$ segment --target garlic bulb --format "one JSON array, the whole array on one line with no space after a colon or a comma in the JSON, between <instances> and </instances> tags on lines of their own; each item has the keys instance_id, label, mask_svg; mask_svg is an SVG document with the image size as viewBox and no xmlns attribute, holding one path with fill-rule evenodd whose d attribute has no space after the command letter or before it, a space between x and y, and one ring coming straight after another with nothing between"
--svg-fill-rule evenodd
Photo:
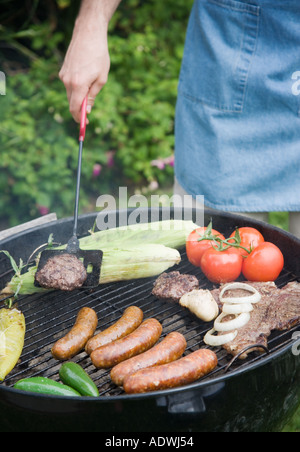
<instances>
[{"instance_id":1,"label":"garlic bulb","mask_svg":"<svg viewBox=\"0 0 300 452\"><path fill-rule=\"evenodd\" d=\"M209 290L194 290L182 296L179 302L180 305L188 309L199 318L205 322L209 322L213 320L218 316L219 312L219 308L215 300Z\"/></svg>"}]
</instances>

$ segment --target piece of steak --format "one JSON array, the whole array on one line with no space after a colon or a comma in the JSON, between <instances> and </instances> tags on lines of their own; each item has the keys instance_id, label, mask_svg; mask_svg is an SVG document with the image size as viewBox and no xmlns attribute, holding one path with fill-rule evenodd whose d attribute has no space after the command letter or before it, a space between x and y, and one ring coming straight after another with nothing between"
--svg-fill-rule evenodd
<instances>
[{"instance_id":1,"label":"piece of steak","mask_svg":"<svg viewBox=\"0 0 300 452\"><path fill-rule=\"evenodd\" d=\"M299 324L300 322L300 283L296 282L290 282L284 287L280 290L276 299L276 302L272 308L274 318L274 322L273 329L281 331L290 329Z\"/></svg>"},{"instance_id":2,"label":"piece of steak","mask_svg":"<svg viewBox=\"0 0 300 452\"><path fill-rule=\"evenodd\" d=\"M300 283L293 282L280 289L273 282L261 283L246 282L248 284L254 286L262 296L260 302L253 305L254 309L251 313L251 319L245 326L239 329L236 338L232 341L222 346L231 355L236 356L249 346L259 344L267 347L269 337L272 331L277 330L287 330L300 323ZM249 292L240 290L226 291L226 296L244 296L249 295ZM222 287L211 292L221 308L223 306L219 299L219 293ZM252 348L240 356L240 359L245 359L253 350L264 351L259 348Z\"/></svg>"},{"instance_id":3,"label":"piece of steak","mask_svg":"<svg viewBox=\"0 0 300 452\"><path fill-rule=\"evenodd\" d=\"M186 274L182 274L177 271L168 273L164 273L158 277L155 282L152 294L158 298L163 300L170 301L178 303L181 297L185 294L195 289L199 289L199 281L195 276Z\"/></svg>"},{"instance_id":4,"label":"piece of steak","mask_svg":"<svg viewBox=\"0 0 300 452\"><path fill-rule=\"evenodd\" d=\"M35 278L41 287L49 289L53 289L65 291L71 291L82 287L87 278L87 272L83 264L75 255L67 254L63 254L50 258L41 270L35 274Z\"/></svg>"}]
</instances>

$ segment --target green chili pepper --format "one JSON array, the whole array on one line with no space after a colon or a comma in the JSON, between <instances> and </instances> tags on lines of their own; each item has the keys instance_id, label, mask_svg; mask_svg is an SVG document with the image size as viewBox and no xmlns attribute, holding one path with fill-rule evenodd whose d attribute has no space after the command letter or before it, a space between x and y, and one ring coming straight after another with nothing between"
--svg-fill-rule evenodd
<instances>
[{"instance_id":1,"label":"green chili pepper","mask_svg":"<svg viewBox=\"0 0 300 452\"><path fill-rule=\"evenodd\" d=\"M23 379L18 381L14 386L15 389L18 389L23 391L36 393L43 394L63 396L75 396L77 397L82 395L77 391L71 387L67 386L63 384L44 377L33 377L31 378Z\"/></svg>"},{"instance_id":2,"label":"green chili pepper","mask_svg":"<svg viewBox=\"0 0 300 452\"><path fill-rule=\"evenodd\" d=\"M79 392L82 396L95 397L99 397L99 392L97 387L93 381L80 365L76 363L72 362L65 362L61 367L59 371L59 375L63 383L73 388Z\"/></svg>"}]
</instances>

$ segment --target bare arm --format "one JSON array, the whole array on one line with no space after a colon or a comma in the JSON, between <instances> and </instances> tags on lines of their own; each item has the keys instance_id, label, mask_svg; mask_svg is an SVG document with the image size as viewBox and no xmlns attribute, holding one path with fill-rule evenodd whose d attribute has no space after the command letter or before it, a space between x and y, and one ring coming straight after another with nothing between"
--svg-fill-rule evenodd
<instances>
[{"instance_id":1,"label":"bare arm","mask_svg":"<svg viewBox=\"0 0 300 452\"><path fill-rule=\"evenodd\" d=\"M66 88L71 113L75 120L80 123L80 113L81 107L84 97L88 94L89 98L88 103L88 114L94 104L94 100L107 81L108 75L110 68L110 60L107 39L107 34L109 22L121 0L82 0L81 7L74 27L72 39L59 75Z\"/></svg>"}]
</instances>

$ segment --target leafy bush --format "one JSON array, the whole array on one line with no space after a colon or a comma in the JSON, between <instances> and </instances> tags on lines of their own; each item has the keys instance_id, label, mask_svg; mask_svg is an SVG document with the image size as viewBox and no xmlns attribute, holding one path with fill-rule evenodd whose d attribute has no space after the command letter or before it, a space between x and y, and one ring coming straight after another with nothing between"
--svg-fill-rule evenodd
<instances>
[{"instance_id":1,"label":"leafy bush","mask_svg":"<svg viewBox=\"0 0 300 452\"><path fill-rule=\"evenodd\" d=\"M167 0L163 2L135 0L128 0L121 4L111 23L109 43L111 58L111 69L108 83L101 93L91 115L85 142L82 174L81 209L87 211L95 208L95 198L104 193L112 193L120 186L125 185L133 189L171 185L173 177L172 159L174 144L174 117L178 79L188 18L193 0ZM11 225L16 224L50 211L55 211L60 216L72 215L78 144L78 127L71 118L64 87L57 76L71 36L74 21L80 2L67 0L30 1L26 2L6 0L5 12L0 13L0 68L7 76L6 96L1 96L0 123L1 167L0 180L0 220L7 219Z\"/></svg>"}]
</instances>

